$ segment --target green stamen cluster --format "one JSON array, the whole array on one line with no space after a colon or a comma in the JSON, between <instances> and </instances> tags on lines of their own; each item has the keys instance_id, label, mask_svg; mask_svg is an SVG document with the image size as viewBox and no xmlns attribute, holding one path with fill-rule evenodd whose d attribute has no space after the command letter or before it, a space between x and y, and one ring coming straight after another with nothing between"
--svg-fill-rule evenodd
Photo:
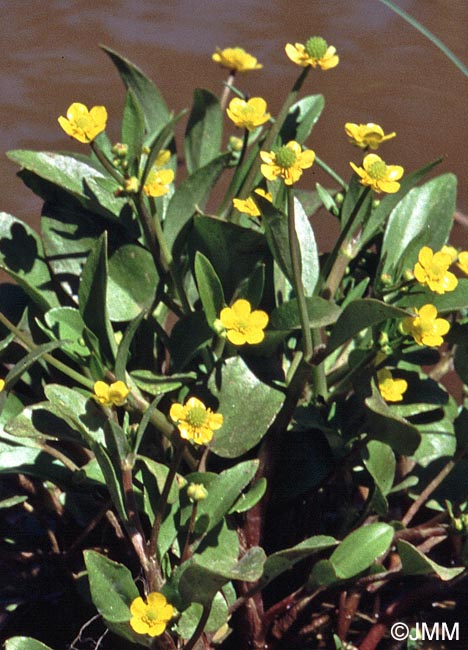
<instances>
[{"instance_id":1,"label":"green stamen cluster","mask_svg":"<svg viewBox=\"0 0 468 650\"><path fill-rule=\"evenodd\" d=\"M308 39L304 46L307 54L311 57L315 59L320 59L324 56L327 51L328 47L328 43L321 37L315 36Z\"/></svg>"},{"instance_id":2,"label":"green stamen cluster","mask_svg":"<svg viewBox=\"0 0 468 650\"><path fill-rule=\"evenodd\" d=\"M367 171L372 178L378 180L384 179L386 175L387 171L387 165L382 161L374 161L369 167Z\"/></svg>"},{"instance_id":3,"label":"green stamen cluster","mask_svg":"<svg viewBox=\"0 0 468 650\"><path fill-rule=\"evenodd\" d=\"M206 421L207 413L203 406L194 406L188 410L186 417L188 423L195 428L201 427Z\"/></svg>"},{"instance_id":4,"label":"green stamen cluster","mask_svg":"<svg viewBox=\"0 0 468 650\"><path fill-rule=\"evenodd\" d=\"M291 148L284 145L278 149L275 155L276 163L278 166L284 169L288 169L294 165L297 159L297 155Z\"/></svg>"}]
</instances>

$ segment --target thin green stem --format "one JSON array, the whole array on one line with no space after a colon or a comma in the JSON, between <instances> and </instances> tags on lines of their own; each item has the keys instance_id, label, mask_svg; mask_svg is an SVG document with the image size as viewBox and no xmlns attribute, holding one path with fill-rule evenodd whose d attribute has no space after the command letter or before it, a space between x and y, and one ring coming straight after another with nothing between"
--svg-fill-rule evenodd
<instances>
[{"instance_id":1,"label":"thin green stem","mask_svg":"<svg viewBox=\"0 0 468 650\"><path fill-rule=\"evenodd\" d=\"M341 232L333 249L328 258L323 271L323 275L325 280L321 290L321 295L329 299L333 297L346 270L348 264L355 253L355 245L351 246L352 236L355 229L355 222L358 215L365 200L370 192L370 188L366 187L361 193L355 205L353 210Z\"/></svg>"},{"instance_id":2,"label":"thin green stem","mask_svg":"<svg viewBox=\"0 0 468 650\"><path fill-rule=\"evenodd\" d=\"M223 92L221 96L220 103L221 110L224 111L226 107L228 98L230 93L231 89L235 76L236 70L231 70L227 80L224 87Z\"/></svg>"},{"instance_id":3,"label":"thin green stem","mask_svg":"<svg viewBox=\"0 0 468 650\"><path fill-rule=\"evenodd\" d=\"M195 523L198 505L198 502L195 501L193 504L192 511L187 531L185 543L181 558L181 565L185 561L190 557L190 539L193 532Z\"/></svg>"},{"instance_id":4,"label":"thin green stem","mask_svg":"<svg viewBox=\"0 0 468 650\"><path fill-rule=\"evenodd\" d=\"M379 0L405 20L413 27L421 33L448 57L452 62L455 65L459 68L464 75L468 77L468 68L442 41L414 18L389 0Z\"/></svg>"},{"instance_id":5,"label":"thin green stem","mask_svg":"<svg viewBox=\"0 0 468 650\"><path fill-rule=\"evenodd\" d=\"M287 190L288 212L288 228L289 248L291 259L294 286L303 336L303 349L305 361L309 361L313 353L313 347L307 305L302 280L301 255L299 243L297 236L295 225L294 191L291 186Z\"/></svg>"},{"instance_id":6,"label":"thin green stem","mask_svg":"<svg viewBox=\"0 0 468 650\"><path fill-rule=\"evenodd\" d=\"M320 158L316 154L315 159L315 163L332 178L346 191L348 190L348 184L330 167Z\"/></svg>"},{"instance_id":7,"label":"thin green stem","mask_svg":"<svg viewBox=\"0 0 468 650\"><path fill-rule=\"evenodd\" d=\"M94 382L71 368L64 363L56 359L49 353L42 354L42 359L70 378L91 390L93 390ZM3 323L30 351L37 349L39 346L34 343L29 337L15 326L4 314L0 312L0 322Z\"/></svg>"},{"instance_id":8,"label":"thin green stem","mask_svg":"<svg viewBox=\"0 0 468 650\"><path fill-rule=\"evenodd\" d=\"M279 113L277 118L268 131L262 146L264 150L269 151L283 124L293 103L295 102L309 71L310 67L306 66L301 72L286 99ZM261 160L258 155L252 165L239 193L240 198L245 199L250 193L253 187L257 175L260 168Z\"/></svg>"},{"instance_id":9,"label":"thin green stem","mask_svg":"<svg viewBox=\"0 0 468 650\"><path fill-rule=\"evenodd\" d=\"M176 447L163 489L158 503L150 539L149 554L150 557L155 557L157 552L157 546L162 520L167 504L168 496L174 480L185 449L185 440L180 440Z\"/></svg>"},{"instance_id":10,"label":"thin green stem","mask_svg":"<svg viewBox=\"0 0 468 650\"><path fill-rule=\"evenodd\" d=\"M238 178L248 147L249 131L244 128L243 142L241 151L234 175L228 189L223 201L220 212L222 213L226 210L227 214L226 216L229 221L232 210L232 200L235 196L236 191L238 184Z\"/></svg>"},{"instance_id":11,"label":"thin green stem","mask_svg":"<svg viewBox=\"0 0 468 650\"><path fill-rule=\"evenodd\" d=\"M123 184L123 178L118 171L114 168L112 164L106 157L102 151L98 146L95 141L91 141L90 146L92 150L102 165L117 182L121 185Z\"/></svg>"}]
</instances>

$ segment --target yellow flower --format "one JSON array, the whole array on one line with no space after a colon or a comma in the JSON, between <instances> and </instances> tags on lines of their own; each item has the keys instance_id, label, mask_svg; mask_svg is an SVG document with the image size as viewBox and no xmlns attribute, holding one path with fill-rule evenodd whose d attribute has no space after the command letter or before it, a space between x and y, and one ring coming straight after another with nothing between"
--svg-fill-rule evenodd
<instances>
[{"instance_id":1,"label":"yellow flower","mask_svg":"<svg viewBox=\"0 0 468 650\"><path fill-rule=\"evenodd\" d=\"M226 331L226 336L229 341L235 345L252 344L260 343L265 338L264 330L268 324L269 318L267 313L261 310L256 310L252 311L250 303L244 299L237 299L231 307L222 308L220 315L220 320Z\"/></svg>"},{"instance_id":2,"label":"yellow flower","mask_svg":"<svg viewBox=\"0 0 468 650\"><path fill-rule=\"evenodd\" d=\"M428 286L430 290L440 294L447 292L452 291L457 287L458 281L455 275L447 270L452 262L452 258L450 254L440 251L434 254L430 247L425 246L420 249L418 256L418 261L414 268L414 275L416 279L420 284Z\"/></svg>"},{"instance_id":3,"label":"yellow flower","mask_svg":"<svg viewBox=\"0 0 468 650\"><path fill-rule=\"evenodd\" d=\"M220 429L223 423L223 418L222 414L214 413L208 408L197 398L191 397L184 405L177 403L173 404L170 409L170 416L177 424L182 439L191 440L198 445L209 443L213 436L213 431Z\"/></svg>"},{"instance_id":4,"label":"yellow flower","mask_svg":"<svg viewBox=\"0 0 468 650\"><path fill-rule=\"evenodd\" d=\"M144 193L148 196L155 197L159 197L168 193L170 183L172 183L174 179L174 172L170 169L161 169L168 161L171 155L170 150L161 150L158 154L154 163L146 179L143 189Z\"/></svg>"},{"instance_id":5,"label":"yellow flower","mask_svg":"<svg viewBox=\"0 0 468 650\"><path fill-rule=\"evenodd\" d=\"M407 381L403 379L393 379L391 372L385 368L378 371L377 376L379 390L384 400L388 402L395 402L402 401L403 395L406 391L408 386Z\"/></svg>"},{"instance_id":6,"label":"yellow flower","mask_svg":"<svg viewBox=\"0 0 468 650\"><path fill-rule=\"evenodd\" d=\"M361 148L366 148L368 147L373 150L377 149L381 143L396 136L396 131L385 135L382 127L375 123L362 124L346 123L344 128L347 135L349 137L352 144Z\"/></svg>"},{"instance_id":7,"label":"yellow flower","mask_svg":"<svg viewBox=\"0 0 468 650\"><path fill-rule=\"evenodd\" d=\"M147 597L146 602L140 597L135 598L130 605L130 610L132 617L130 620L130 625L137 634L147 634L151 637L159 636L164 633L168 623L173 617L175 612L174 608L166 599L164 595L158 592L150 592Z\"/></svg>"},{"instance_id":8,"label":"yellow flower","mask_svg":"<svg viewBox=\"0 0 468 650\"><path fill-rule=\"evenodd\" d=\"M293 45L289 43L285 46L286 53L290 60L302 67L310 66L315 67L319 66L323 70L327 70L336 67L339 62L339 58L336 54L336 48L332 46L328 46L328 43L321 37L315 36L308 39L305 44L297 43Z\"/></svg>"},{"instance_id":9,"label":"yellow flower","mask_svg":"<svg viewBox=\"0 0 468 650\"><path fill-rule=\"evenodd\" d=\"M458 256L458 252L456 248L450 245L443 245L441 251L443 253L449 255L451 259L451 263L455 262L456 261Z\"/></svg>"},{"instance_id":10,"label":"yellow flower","mask_svg":"<svg viewBox=\"0 0 468 650\"><path fill-rule=\"evenodd\" d=\"M267 105L264 99L259 97L254 97L246 101L237 97L232 99L226 111L229 117L237 127L246 129L251 131L268 121L270 117L270 113L266 113Z\"/></svg>"},{"instance_id":11,"label":"yellow flower","mask_svg":"<svg viewBox=\"0 0 468 650\"><path fill-rule=\"evenodd\" d=\"M401 325L402 332L412 335L417 345L438 346L443 343L443 336L450 330L450 325L448 321L442 318L437 318L437 310L435 306L431 304L427 304L418 309L414 309L415 316L410 316L404 319Z\"/></svg>"},{"instance_id":12,"label":"yellow flower","mask_svg":"<svg viewBox=\"0 0 468 650\"><path fill-rule=\"evenodd\" d=\"M468 275L468 251L463 251L459 253L458 258L457 265L463 272L464 273Z\"/></svg>"},{"instance_id":13,"label":"yellow flower","mask_svg":"<svg viewBox=\"0 0 468 650\"><path fill-rule=\"evenodd\" d=\"M217 51L212 56L212 60L231 71L243 72L253 70L260 69L264 66L258 63L256 58L249 54L243 49L243 48L237 47L232 48L226 48L222 50L216 47Z\"/></svg>"},{"instance_id":14,"label":"yellow flower","mask_svg":"<svg viewBox=\"0 0 468 650\"><path fill-rule=\"evenodd\" d=\"M93 398L100 404L104 406L110 406L114 405L119 406L125 402L130 390L123 381L118 381L109 385L102 381L97 381L94 385L94 393Z\"/></svg>"},{"instance_id":15,"label":"yellow flower","mask_svg":"<svg viewBox=\"0 0 468 650\"><path fill-rule=\"evenodd\" d=\"M247 214L253 217L257 217L261 216L260 210L258 208L253 198L254 197L249 197L245 200L239 199L233 199L233 205L240 213ZM272 202L272 197L271 193L267 192L261 188L257 188L254 192L258 195L261 196L270 202Z\"/></svg>"},{"instance_id":16,"label":"yellow flower","mask_svg":"<svg viewBox=\"0 0 468 650\"><path fill-rule=\"evenodd\" d=\"M0 392L4 390L5 386L5 381L2 379L0 379Z\"/></svg>"},{"instance_id":17,"label":"yellow flower","mask_svg":"<svg viewBox=\"0 0 468 650\"><path fill-rule=\"evenodd\" d=\"M93 141L99 133L105 130L107 119L107 109L103 106L93 106L89 112L85 105L80 103L72 103L68 109L66 118L61 115L58 119L59 124L66 133L73 138L83 143L89 143Z\"/></svg>"},{"instance_id":18,"label":"yellow flower","mask_svg":"<svg viewBox=\"0 0 468 650\"><path fill-rule=\"evenodd\" d=\"M281 147L275 152L260 151L260 155L264 164L261 165L261 172L265 178L272 181L279 177L281 177L286 185L291 185L298 181L302 174L302 170L311 167L315 158L315 153L311 150L302 151L300 144L294 141L291 141Z\"/></svg>"},{"instance_id":19,"label":"yellow flower","mask_svg":"<svg viewBox=\"0 0 468 650\"><path fill-rule=\"evenodd\" d=\"M377 192L395 193L399 190L400 185L397 181L401 178L404 172L403 167L396 165L387 165L380 157L375 154L367 154L363 161L363 168L357 166L351 162L350 164L353 169L361 178L361 184L365 186L369 186Z\"/></svg>"}]
</instances>

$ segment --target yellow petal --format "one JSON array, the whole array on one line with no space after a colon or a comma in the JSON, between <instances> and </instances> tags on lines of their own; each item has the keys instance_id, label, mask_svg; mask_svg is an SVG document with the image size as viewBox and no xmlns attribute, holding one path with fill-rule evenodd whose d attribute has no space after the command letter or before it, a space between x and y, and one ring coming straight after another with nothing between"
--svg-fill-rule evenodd
<instances>
[{"instance_id":1,"label":"yellow petal","mask_svg":"<svg viewBox=\"0 0 468 650\"><path fill-rule=\"evenodd\" d=\"M140 617L145 615L147 610L147 605L141 597L136 597L132 602L130 606L130 611L132 615L136 617Z\"/></svg>"},{"instance_id":2,"label":"yellow petal","mask_svg":"<svg viewBox=\"0 0 468 650\"><path fill-rule=\"evenodd\" d=\"M246 335L233 329L230 329L226 334L227 339L232 343L235 345L241 345L245 344L246 340Z\"/></svg>"},{"instance_id":3,"label":"yellow petal","mask_svg":"<svg viewBox=\"0 0 468 650\"><path fill-rule=\"evenodd\" d=\"M234 312L230 307L226 307L221 310L220 315L220 319L223 326L228 329L235 327L237 323L237 318Z\"/></svg>"},{"instance_id":4,"label":"yellow petal","mask_svg":"<svg viewBox=\"0 0 468 650\"><path fill-rule=\"evenodd\" d=\"M425 304L418 310L418 314L422 321L432 320L437 317L437 310L435 306L431 304Z\"/></svg>"},{"instance_id":5,"label":"yellow petal","mask_svg":"<svg viewBox=\"0 0 468 650\"><path fill-rule=\"evenodd\" d=\"M254 310L251 314L249 320L249 326L256 328L263 329L267 327L269 321L269 317L267 313L262 310Z\"/></svg>"},{"instance_id":6,"label":"yellow petal","mask_svg":"<svg viewBox=\"0 0 468 650\"><path fill-rule=\"evenodd\" d=\"M145 634L149 633L149 628L148 624L144 622L141 618L133 618L131 619L130 620L130 625L134 631L138 634Z\"/></svg>"},{"instance_id":7,"label":"yellow petal","mask_svg":"<svg viewBox=\"0 0 468 650\"><path fill-rule=\"evenodd\" d=\"M280 174L281 173L281 169L277 166L272 164L262 164L261 167L261 172L264 177L268 180L272 181L276 179Z\"/></svg>"},{"instance_id":8,"label":"yellow petal","mask_svg":"<svg viewBox=\"0 0 468 650\"><path fill-rule=\"evenodd\" d=\"M186 411L185 407L181 404L180 403L176 403L171 405L170 412L170 418L175 421L183 420L186 416Z\"/></svg>"},{"instance_id":9,"label":"yellow petal","mask_svg":"<svg viewBox=\"0 0 468 650\"><path fill-rule=\"evenodd\" d=\"M160 636L165 631L166 627L166 623L164 622L158 622L154 623L154 621L149 627L148 632L147 632L150 637Z\"/></svg>"},{"instance_id":10,"label":"yellow petal","mask_svg":"<svg viewBox=\"0 0 468 650\"><path fill-rule=\"evenodd\" d=\"M217 430L221 428L223 424L224 419L222 414L218 413L212 413L214 414L210 414L209 425L212 430Z\"/></svg>"},{"instance_id":11,"label":"yellow petal","mask_svg":"<svg viewBox=\"0 0 468 650\"><path fill-rule=\"evenodd\" d=\"M232 306L232 309L238 319L247 319L251 312L251 305L247 300L243 299L237 299Z\"/></svg>"},{"instance_id":12,"label":"yellow petal","mask_svg":"<svg viewBox=\"0 0 468 650\"><path fill-rule=\"evenodd\" d=\"M246 332L245 335L246 342L251 345L260 343L265 337L263 330L255 328L251 328L249 327Z\"/></svg>"}]
</instances>

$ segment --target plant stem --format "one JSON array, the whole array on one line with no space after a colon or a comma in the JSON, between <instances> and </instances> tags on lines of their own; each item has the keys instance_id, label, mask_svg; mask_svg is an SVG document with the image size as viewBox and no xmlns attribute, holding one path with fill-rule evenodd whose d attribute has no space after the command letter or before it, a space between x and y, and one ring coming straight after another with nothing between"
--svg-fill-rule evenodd
<instances>
[{"instance_id":1,"label":"plant stem","mask_svg":"<svg viewBox=\"0 0 468 650\"><path fill-rule=\"evenodd\" d=\"M316 154L315 159L315 163L332 178L345 190L348 191L348 184L330 167L320 158Z\"/></svg>"},{"instance_id":2,"label":"plant stem","mask_svg":"<svg viewBox=\"0 0 468 650\"><path fill-rule=\"evenodd\" d=\"M352 212L342 230L340 234L333 250L326 262L323 273L325 280L320 293L324 297L328 299L332 299L343 277L349 262L355 256L359 237L353 242L353 233L355 229L355 221L365 200L370 192L370 188L366 187L361 193L356 203Z\"/></svg>"},{"instance_id":3,"label":"plant stem","mask_svg":"<svg viewBox=\"0 0 468 650\"><path fill-rule=\"evenodd\" d=\"M223 92L221 96L220 103L221 110L225 110L230 92L230 87L234 81L236 70L234 69L230 71L230 72L227 80L224 87Z\"/></svg>"},{"instance_id":4,"label":"plant stem","mask_svg":"<svg viewBox=\"0 0 468 650\"><path fill-rule=\"evenodd\" d=\"M123 179L119 172L114 168L112 164L106 157L102 151L98 146L95 141L91 141L90 146L92 150L102 165L115 180L121 185L123 184Z\"/></svg>"},{"instance_id":5,"label":"plant stem","mask_svg":"<svg viewBox=\"0 0 468 650\"><path fill-rule=\"evenodd\" d=\"M159 500L152 529L149 550L149 557L156 557L158 539L162 521L170 490L172 486L178 468L183 455L185 444L185 440L180 440L177 445L171 463L161 495Z\"/></svg>"},{"instance_id":6,"label":"plant stem","mask_svg":"<svg viewBox=\"0 0 468 650\"><path fill-rule=\"evenodd\" d=\"M306 78L309 71L309 66L306 66L301 72L286 99L277 118L270 128L263 143L263 150L269 151L287 116L290 108L295 101ZM250 194L261 164L261 158L257 156L251 167L247 176L239 193L239 198L245 199Z\"/></svg>"},{"instance_id":7,"label":"plant stem","mask_svg":"<svg viewBox=\"0 0 468 650\"><path fill-rule=\"evenodd\" d=\"M44 353L41 358L48 363L70 378L91 390L94 388L94 382L53 357L50 353ZM0 312L0 322L3 323L30 351L37 349L39 346L34 343L31 339L14 325L4 314Z\"/></svg>"},{"instance_id":8,"label":"plant stem","mask_svg":"<svg viewBox=\"0 0 468 650\"><path fill-rule=\"evenodd\" d=\"M209 617L211 610L211 604L207 605L203 605L203 611L201 617L195 630L192 636L187 643L183 646L182 650L192 650L195 646L196 643L201 636L203 632Z\"/></svg>"},{"instance_id":9,"label":"plant stem","mask_svg":"<svg viewBox=\"0 0 468 650\"><path fill-rule=\"evenodd\" d=\"M307 362L313 355L313 349L309 318L307 309L307 305L302 280L302 272L301 255L299 243L297 236L295 224L294 191L292 187L287 187L288 214L288 230L289 246L293 275L293 280L296 297L303 336L303 347L304 357Z\"/></svg>"},{"instance_id":10,"label":"plant stem","mask_svg":"<svg viewBox=\"0 0 468 650\"><path fill-rule=\"evenodd\" d=\"M187 532L186 538L183 551L181 558L181 564L189 558L190 554L190 538L193 532L197 512L198 502L193 503L192 511Z\"/></svg>"}]
</instances>

